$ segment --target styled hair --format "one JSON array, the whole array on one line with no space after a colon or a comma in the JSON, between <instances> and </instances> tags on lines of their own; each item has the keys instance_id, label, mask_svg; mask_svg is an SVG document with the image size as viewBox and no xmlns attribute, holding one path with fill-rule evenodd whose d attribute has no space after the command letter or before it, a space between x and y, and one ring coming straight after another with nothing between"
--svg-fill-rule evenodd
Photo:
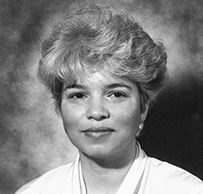
<instances>
[{"instance_id":1,"label":"styled hair","mask_svg":"<svg viewBox=\"0 0 203 194\"><path fill-rule=\"evenodd\" d=\"M166 69L167 56L165 49L162 43L155 43L150 37L134 19L126 14L120 12L112 7L90 3L86 3L77 9L66 15L63 18L53 29L52 33L42 44L41 58L39 64L38 75L51 92L55 101L56 109L60 111L62 87L64 83L69 84L74 84L77 80L78 76L83 76L87 73L93 71L101 71L131 81L137 85L140 94L141 106L141 110L145 111L145 105L154 101L157 95L164 85L167 77Z\"/></svg>"}]
</instances>

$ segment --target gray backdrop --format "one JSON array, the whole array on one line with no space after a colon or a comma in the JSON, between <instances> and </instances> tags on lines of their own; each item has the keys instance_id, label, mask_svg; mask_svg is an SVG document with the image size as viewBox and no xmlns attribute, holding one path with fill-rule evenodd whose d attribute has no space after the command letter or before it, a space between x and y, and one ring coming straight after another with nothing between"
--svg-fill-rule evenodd
<instances>
[{"instance_id":1,"label":"gray backdrop","mask_svg":"<svg viewBox=\"0 0 203 194\"><path fill-rule=\"evenodd\" d=\"M43 39L50 31L52 24L60 17L60 13L65 11L77 1L66 0L0 0L0 194L11 194L18 188L28 181L53 168L71 161L76 154L76 150L69 141L64 132L60 118L55 114L51 97L42 84L38 81L36 74L40 45ZM151 156L166 160L187 170L203 179L202 166L203 160L202 155L203 151L202 144L202 88L203 81L202 77L203 45L203 0L198 0L109 0L108 2L128 10L130 14L134 15L144 28L153 38L163 40L168 52L168 66L171 79L165 90L159 97L156 105L150 110L143 135L139 139L145 151Z\"/></svg>"}]
</instances>

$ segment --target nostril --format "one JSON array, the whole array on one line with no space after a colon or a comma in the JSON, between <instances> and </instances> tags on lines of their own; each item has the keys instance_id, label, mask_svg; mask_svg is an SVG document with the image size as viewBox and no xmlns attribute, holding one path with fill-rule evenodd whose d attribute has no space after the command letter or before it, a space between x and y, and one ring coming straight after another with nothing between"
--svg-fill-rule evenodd
<instances>
[{"instance_id":1,"label":"nostril","mask_svg":"<svg viewBox=\"0 0 203 194\"><path fill-rule=\"evenodd\" d=\"M101 120L105 120L103 119L109 118L110 115L108 110L104 108L100 108L98 110L98 108L96 109L90 108L87 112L86 114L88 119L93 119L98 121Z\"/></svg>"},{"instance_id":2,"label":"nostril","mask_svg":"<svg viewBox=\"0 0 203 194\"><path fill-rule=\"evenodd\" d=\"M107 118L109 118L110 114L109 109L108 111L108 107L106 107L103 100L99 98L94 98L96 99L92 99L92 100L87 108L86 115L88 119L93 119L98 121L103 120Z\"/></svg>"},{"instance_id":3,"label":"nostril","mask_svg":"<svg viewBox=\"0 0 203 194\"><path fill-rule=\"evenodd\" d=\"M87 118L89 119L93 119L99 121L99 120L103 120L107 118L109 118L109 114L107 113L98 113L100 114L96 113L91 113L93 114L87 114Z\"/></svg>"}]
</instances>

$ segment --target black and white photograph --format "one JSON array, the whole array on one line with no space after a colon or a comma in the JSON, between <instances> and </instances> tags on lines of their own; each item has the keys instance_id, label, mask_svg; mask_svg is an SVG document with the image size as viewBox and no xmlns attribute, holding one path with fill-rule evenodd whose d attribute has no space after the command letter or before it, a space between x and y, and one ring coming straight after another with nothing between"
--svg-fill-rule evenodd
<instances>
[{"instance_id":1,"label":"black and white photograph","mask_svg":"<svg viewBox=\"0 0 203 194\"><path fill-rule=\"evenodd\" d=\"M0 0L0 194L203 194L203 55L203 0L197 0L84 0Z\"/></svg>"}]
</instances>

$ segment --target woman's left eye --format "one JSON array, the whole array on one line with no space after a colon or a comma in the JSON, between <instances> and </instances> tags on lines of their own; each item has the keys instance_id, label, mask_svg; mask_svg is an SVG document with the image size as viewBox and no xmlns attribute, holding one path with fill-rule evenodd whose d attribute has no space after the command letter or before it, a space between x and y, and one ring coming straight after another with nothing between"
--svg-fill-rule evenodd
<instances>
[{"instance_id":1,"label":"woman's left eye","mask_svg":"<svg viewBox=\"0 0 203 194\"><path fill-rule=\"evenodd\" d=\"M113 92L108 96L113 97L119 98L122 97L126 97L126 94L122 92Z\"/></svg>"}]
</instances>

